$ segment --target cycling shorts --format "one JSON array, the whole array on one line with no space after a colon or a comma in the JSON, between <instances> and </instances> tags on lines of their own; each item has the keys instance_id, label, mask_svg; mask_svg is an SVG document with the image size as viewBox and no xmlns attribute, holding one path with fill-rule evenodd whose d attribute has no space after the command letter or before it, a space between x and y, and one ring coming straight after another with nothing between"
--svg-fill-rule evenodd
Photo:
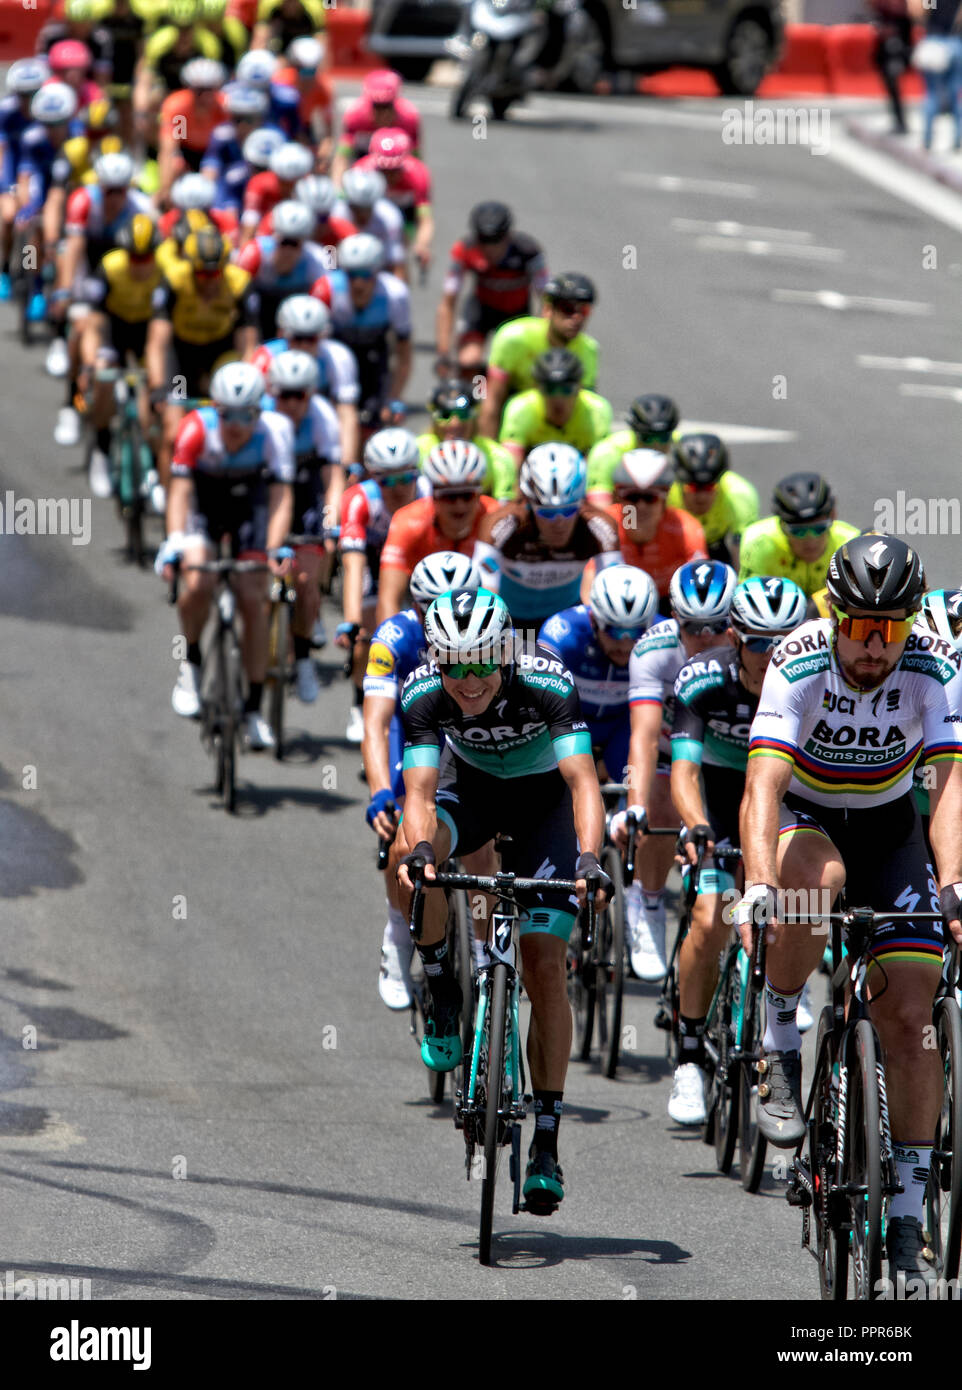
<instances>
[{"instance_id":1,"label":"cycling shorts","mask_svg":"<svg viewBox=\"0 0 962 1390\"><path fill-rule=\"evenodd\" d=\"M260 471L229 476L208 474L197 471L193 472L194 504L188 527L189 534L197 536L216 548L225 536L230 538L232 559L266 554L267 544L269 481L266 474Z\"/></svg>"}]
</instances>

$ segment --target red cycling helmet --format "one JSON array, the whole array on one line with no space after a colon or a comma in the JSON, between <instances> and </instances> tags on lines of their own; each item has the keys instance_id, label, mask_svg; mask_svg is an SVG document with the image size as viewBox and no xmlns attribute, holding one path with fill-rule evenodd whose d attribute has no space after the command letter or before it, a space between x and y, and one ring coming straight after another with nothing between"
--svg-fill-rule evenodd
<instances>
[{"instance_id":1,"label":"red cycling helmet","mask_svg":"<svg viewBox=\"0 0 962 1390\"><path fill-rule=\"evenodd\" d=\"M374 161L375 167L381 170L400 169L411 152L413 142L406 132L398 128L386 128L374 133L371 139L369 149Z\"/></svg>"},{"instance_id":2,"label":"red cycling helmet","mask_svg":"<svg viewBox=\"0 0 962 1390\"><path fill-rule=\"evenodd\" d=\"M92 63L92 54L87 45L78 40L65 39L52 45L47 56L51 70L55 73L76 69L88 70Z\"/></svg>"},{"instance_id":3,"label":"red cycling helmet","mask_svg":"<svg viewBox=\"0 0 962 1390\"><path fill-rule=\"evenodd\" d=\"M398 74L389 69L380 69L370 73L365 77L362 89L364 96L374 104L392 104L399 95L401 84Z\"/></svg>"}]
</instances>

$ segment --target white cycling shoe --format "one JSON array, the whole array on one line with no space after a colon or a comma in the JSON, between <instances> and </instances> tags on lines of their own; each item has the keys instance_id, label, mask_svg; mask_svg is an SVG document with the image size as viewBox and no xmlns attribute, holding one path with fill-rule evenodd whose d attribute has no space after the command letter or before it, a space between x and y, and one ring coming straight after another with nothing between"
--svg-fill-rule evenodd
<instances>
[{"instance_id":1,"label":"white cycling shoe","mask_svg":"<svg viewBox=\"0 0 962 1390\"><path fill-rule=\"evenodd\" d=\"M65 378L68 372L70 364L69 353L66 342L63 338L57 337L50 343L45 360L45 369L48 375L54 378Z\"/></svg>"},{"instance_id":2,"label":"white cycling shoe","mask_svg":"<svg viewBox=\"0 0 962 1390\"><path fill-rule=\"evenodd\" d=\"M686 1063L678 1067L674 1073L672 1094L668 1103L668 1115L677 1123L691 1126L703 1124L707 1117L706 1099L707 1075L696 1063Z\"/></svg>"},{"instance_id":3,"label":"white cycling shoe","mask_svg":"<svg viewBox=\"0 0 962 1390\"><path fill-rule=\"evenodd\" d=\"M412 999L412 986L410 967L414 949L413 942L408 944L407 949L399 948L390 936L391 929L389 924L385 929L381 952L381 961L378 985L379 993L383 1002L389 1009L399 1011L410 1007Z\"/></svg>"},{"instance_id":4,"label":"white cycling shoe","mask_svg":"<svg viewBox=\"0 0 962 1390\"><path fill-rule=\"evenodd\" d=\"M363 712L361 706L352 706L349 717L346 733L346 740L352 744L359 744L363 741L364 729Z\"/></svg>"},{"instance_id":5,"label":"white cycling shoe","mask_svg":"<svg viewBox=\"0 0 962 1390\"><path fill-rule=\"evenodd\" d=\"M79 414L73 406L62 406L58 412L57 423L54 430L54 439L57 444L64 447L72 447L79 443L81 435L81 423Z\"/></svg>"},{"instance_id":6,"label":"white cycling shoe","mask_svg":"<svg viewBox=\"0 0 962 1390\"><path fill-rule=\"evenodd\" d=\"M276 742L273 731L270 725L258 711L250 711L245 715L244 724L245 742L250 749L257 751L275 748Z\"/></svg>"},{"instance_id":7,"label":"white cycling shoe","mask_svg":"<svg viewBox=\"0 0 962 1390\"><path fill-rule=\"evenodd\" d=\"M658 982L664 979L667 972L667 964L665 956L666 911L664 900L654 909L646 908L642 895L641 885L634 881L627 890L625 896L626 933L632 971L638 979L649 982Z\"/></svg>"},{"instance_id":8,"label":"white cycling shoe","mask_svg":"<svg viewBox=\"0 0 962 1390\"><path fill-rule=\"evenodd\" d=\"M297 660L296 665L296 682L297 694L300 701L307 704L313 704L318 698L320 687L313 659L308 657Z\"/></svg>"},{"instance_id":9,"label":"white cycling shoe","mask_svg":"<svg viewBox=\"0 0 962 1390\"><path fill-rule=\"evenodd\" d=\"M88 480L91 493L98 498L105 499L111 497L113 490L110 469L110 462L107 456L101 449L94 447L91 453L88 474Z\"/></svg>"},{"instance_id":10,"label":"white cycling shoe","mask_svg":"<svg viewBox=\"0 0 962 1390\"><path fill-rule=\"evenodd\" d=\"M201 668L186 661L182 661L177 682L172 693L172 705L175 713L184 718L197 718L201 710L200 687Z\"/></svg>"}]
</instances>

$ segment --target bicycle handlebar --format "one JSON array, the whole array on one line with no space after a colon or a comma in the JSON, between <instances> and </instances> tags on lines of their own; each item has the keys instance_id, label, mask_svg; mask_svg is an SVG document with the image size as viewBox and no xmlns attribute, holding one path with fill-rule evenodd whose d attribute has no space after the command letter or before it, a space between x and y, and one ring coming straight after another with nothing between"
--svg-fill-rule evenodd
<instances>
[{"instance_id":1,"label":"bicycle handlebar","mask_svg":"<svg viewBox=\"0 0 962 1390\"><path fill-rule=\"evenodd\" d=\"M418 857L409 866L414 885L409 915L409 929L414 940L420 940L423 909L423 889L432 887L445 888L477 889L495 895L501 900L517 902L513 895L517 892L541 894L546 892L570 895L576 891L577 881L557 879L525 879L516 877L513 873L500 872L495 875L479 875L439 873L431 880L424 879L423 872L426 861ZM587 944L593 939L596 911L593 899L599 882L597 874L587 874L585 879L588 890L586 906L587 914Z\"/></svg>"},{"instance_id":2,"label":"bicycle handlebar","mask_svg":"<svg viewBox=\"0 0 962 1390\"><path fill-rule=\"evenodd\" d=\"M232 573L241 573L270 572L270 566L263 561L239 561L224 559L204 562L183 566L179 558L172 563L173 574L169 590L169 603L176 604L181 572L196 571L215 574L226 579Z\"/></svg>"}]
</instances>

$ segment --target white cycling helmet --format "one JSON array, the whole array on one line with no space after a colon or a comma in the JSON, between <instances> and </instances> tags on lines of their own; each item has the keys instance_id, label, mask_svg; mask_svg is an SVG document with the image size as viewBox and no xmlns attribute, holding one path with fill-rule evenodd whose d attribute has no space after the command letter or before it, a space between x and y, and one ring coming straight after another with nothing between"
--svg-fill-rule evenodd
<instances>
[{"instance_id":1,"label":"white cycling helmet","mask_svg":"<svg viewBox=\"0 0 962 1390\"><path fill-rule=\"evenodd\" d=\"M264 378L260 370L250 362L232 362L224 365L213 375L210 386L211 398L216 406L231 408L255 407L259 404L265 388Z\"/></svg>"},{"instance_id":2,"label":"white cycling helmet","mask_svg":"<svg viewBox=\"0 0 962 1390\"><path fill-rule=\"evenodd\" d=\"M330 324L330 312L327 306L311 295L307 294L292 295L281 302L276 315L276 324L284 338L321 336L327 332Z\"/></svg>"},{"instance_id":3,"label":"white cycling helmet","mask_svg":"<svg viewBox=\"0 0 962 1390\"><path fill-rule=\"evenodd\" d=\"M508 609L502 598L483 587L476 589L457 589L443 594L431 603L424 616L424 632L429 656L440 664L463 662L496 662L500 665L511 664L514 653L514 634Z\"/></svg>"},{"instance_id":4,"label":"white cycling helmet","mask_svg":"<svg viewBox=\"0 0 962 1390\"><path fill-rule=\"evenodd\" d=\"M269 99L265 92L253 87L234 82L225 87L222 94L224 107L227 113L236 118L254 120L264 115L269 108Z\"/></svg>"},{"instance_id":5,"label":"white cycling helmet","mask_svg":"<svg viewBox=\"0 0 962 1390\"><path fill-rule=\"evenodd\" d=\"M675 479L673 459L658 450L647 448L640 448L628 451L624 454L613 476L613 486L646 490L653 488L668 490Z\"/></svg>"},{"instance_id":6,"label":"white cycling helmet","mask_svg":"<svg viewBox=\"0 0 962 1390\"><path fill-rule=\"evenodd\" d=\"M32 95L50 78L50 69L45 57L28 57L16 61L9 66L6 78L6 90L17 95Z\"/></svg>"},{"instance_id":7,"label":"white cycling helmet","mask_svg":"<svg viewBox=\"0 0 962 1390\"><path fill-rule=\"evenodd\" d=\"M930 591L923 599L919 621L957 650L962 651L962 590L950 590L943 589Z\"/></svg>"},{"instance_id":8,"label":"white cycling helmet","mask_svg":"<svg viewBox=\"0 0 962 1390\"><path fill-rule=\"evenodd\" d=\"M124 151L104 153L94 162L93 171L98 185L105 189L115 189L128 188L134 176L134 163L130 155Z\"/></svg>"},{"instance_id":9,"label":"white cycling helmet","mask_svg":"<svg viewBox=\"0 0 962 1390\"><path fill-rule=\"evenodd\" d=\"M286 141L270 157L270 169L280 179L290 182L295 182L311 173L314 166L314 154L305 146L292 141Z\"/></svg>"},{"instance_id":10,"label":"white cycling helmet","mask_svg":"<svg viewBox=\"0 0 962 1390\"><path fill-rule=\"evenodd\" d=\"M243 158L252 168L267 169L275 152L285 144L284 136L280 131L273 129L258 129L247 136L242 147Z\"/></svg>"},{"instance_id":11,"label":"white cycling helmet","mask_svg":"<svg viewBox=\"0 0 962 1390\"><path fill-rule=\"evenodd\" d=\"M385 178L378 170L359 168L355 166L345 171L342 180L342 192L345 200L351 207L373 208L376 202L384 196L387 187Z\"/></svg>"},{"instance_id":12,"label":"white cycling helmet","mask_svg":"<svg viewBox=\"0 0 962 1390\"><path fill-rule=\"evenodd\" d=\"M62 82L49 82L36 91L31 101L30 114L33 120L45 125L65 124L73 118L78 108L78 98L72 87Z\"/></svg>"},{"instance_id":13,"label":"white cycling helmet","mask_svg":"<svg viewBox=\"0 0 962 1390\"><path fill-rule=\"evenodd\" d=\"M219 90L225 85L228 75L226 68L216 60L197 56L185 63L181 71L181 80L184 87L194 90Z\"/></svg>"},{"instance_id":14,"label":"white cycling helmet","mask_svg":"<svg viewBox=\"0 0 962 1390\"><path fill-rule=\"evenodd\" d=\"M239 82L258 89L265 90L270 86L278 66L279 61L275 55L264 49L248 51L239 61L236 68L236 77Z\"/></svg>"},{"instance_id":15,"label":"white cycling helmet","mask_svg":"<svg viewBox=\"0 0 962 1390\"><path fill-rule=\"evenodd\" d=\"M644 570L631 565L615 564L607 567L597 573L592 583L587 604L598 626L625 634L634 633L638 634L649 626L658 613L659 596L654 582Z\"/></svg>"},{"instance_id":16,"label":"white cycling helmet","mask_svg":"<svg viewBox=\"0 0 962 1390\"><path fill-rule=\"evenodd\" d=\"M409 587L413 600L422 610L442 594L455 589L476 589L480 587L480 578L474 567L470 557L453 551L441 551L430 554L416 565L409 580Z\"/></svg>"},{"instance_id":17,"label":"white cycling helmet","mask_svg":"<svg viewBox=\"0 0 962 1390\"><path fill-rule=\"evenodd\" d=\"M673 615L681 624L711 627L720 632L726 628L732 597L738 582L734 568L720 561L704 560L690 562L677 569L672 576L669 587L670 602Z\"/></svg>"},{"instance_id":18,"label":"white cycling helmet","mask_svg":"<svg viewBox=\"0 0 962 1390\"><path fill-rule=\"evenodd\" d=\"M286 51L286 55L290 63L304 73L317 70L323 62L325 50L324 45L317 37L305 35L295 39L290 43Z\"/></svg>"},{"instance_id":19,"label":"white cycling helmet","mask_svg":"<svg viewBox=\"0 0 962 1390\"><path fill-rule=\"evenodd\" d=\"M316 218L311 209L300 202L289 199L279 203L274 207L272 215L274 236L279 239L289 239L301 241L308 240L314 230Z\"/></svg>"},{"instance_id":20,"label":"white cycling helmet","mask_svg":"<svg viewBox=\"0 0 962 1390\"><path fill-rule=\"evenodd\" d=\"M729 618L729 625L743 638L779 636L792 630L806 620L808 601L803 590L791 580L771 577L753 576L737 586L732 596Z\"/></svg>"},{"instance_id":21,"label":"white cycling helmet","mask_svg":"<svg viewBox=\"0 0 962 1390\"><path fill-rule=\"evenodd\" d=\"M295 184L294 197L310 209L317 217L325 218L330 214L338 199L337 191L331 178L321 175L307 175Z\"/></svg>"},{"instance_id":22,"label":"white cycling helmet","mask_svg":"<svg viewBox=\"0 0 962 1390\"><path fill-rule=\"evenodd\" d=\"M213 207L217 190L212 181L201 173L186 173L179 178L172 184L170 196L173 206L180 210L200 209L206 211Z\"/></svg>"},{"instance_id":23,"label":"white cycling helmet","mask_svg":"<svg viewBox=\"0 0 962 1390\"><path fill-rule=\"evenodd\" d=\"M423 471L435 492L470 488L480 491L486 474L487 466L484 456L474 442L454 439L441 442L431 450L424 461Z\"/></svg>"},{"instance_id":24,"label":"white cycling helmet","mask_svg":"<svg viewBox=\"0 0 962 1390\"><path fill-rule=\"evenodd\" d=\"M420 451L415 436L405 429L393 427L377 431L367 442L364 453L364 463L369 473L375 478L379 475L418 469L420 464Z\"/></svg>"},{"instance_id":25,"label":"white cycling helmet","mask_svg":"<svg viewBox=\"0 0 962 1390\"><path fill-rule=\"evenodd\" d=\"M337 257L339 268L348 273L355 272L377 272L383 263L383 245L375 236L364 233L357 233L347 237L339 244Z\"/></svg>"},{"instance_id":26,"label":"white cycling helmet","mask_svg":"<svg viewBox=\"0 0 962 1390\"><path fill-rule=\"evenodd\" d=\"M587 475L586 462L581 453L571 445L560 443L546 443L535 447L528 454L520 467L518 483L521 494L534 506L550 508L573 507L585 498Z\"/></svg>"},{"instance_id":27,"label":"white cycling helmet","mask_svg":"<svg viewBox=\"0 0 962 1390\"><path fill-rule=\"evenodd\" d=\"M272 359L267 374L267 385L272 394L287 390L315 392L319 383L319 371L316 359L306 352L295 350L287 350L280 353Z\"/></svg>"}]
</instances>

